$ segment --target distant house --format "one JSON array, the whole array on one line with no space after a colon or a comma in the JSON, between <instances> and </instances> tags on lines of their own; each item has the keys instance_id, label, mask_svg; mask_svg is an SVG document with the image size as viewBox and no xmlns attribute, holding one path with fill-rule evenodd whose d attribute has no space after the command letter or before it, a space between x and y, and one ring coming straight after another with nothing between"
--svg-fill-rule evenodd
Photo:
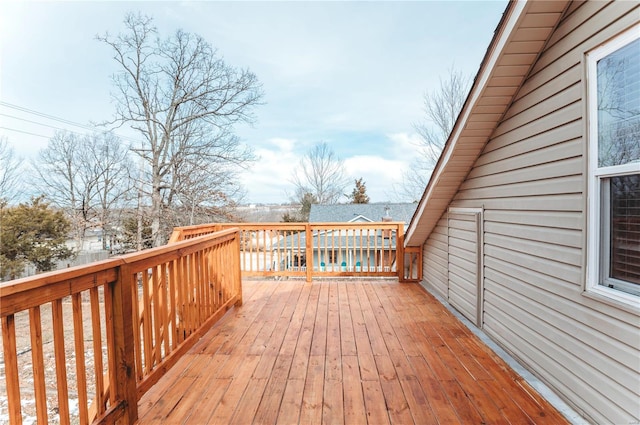
<instances>
[{"instance_id":1,"label":"distant house","mask_svg":"<svg viewBox=\"0 0 640 425\"><path fill-rule=\"evenodd\" d=\"M328 229L314 232L312 244L313 250L313 262L315 270L330 272L391 272L395 271L396 231L376 230ZM315 224L326 223L355 223L404 222L406 227L416 209L417 203L373 203L365 204L312 205L308 221ZM307 266L306 234L288 236L281 241L279 246L291 252L280 266L302 271Z\"/></svg>"},{"instance_id":2,"label":"distant house","mask_svg":"<svg viewBox=\"0 0 640 425\"><path fill-rule=\"evenodd\" d=\"M423 247L423 285L446 300L548 385L588 421L600 424L627 424L640 422L640 2L510 1L494 36L471 90L409 226L405 240L408 247Z\"/></svg>"},{"instance_id":3,"label":"distant house","mask_svg":"<svg viewBox=\"0 0 640 425\"><path fill-rule=\"evenodd\" d=\"M103 250L103 233L102 229L96 228L91 228L86 230L81 246L77 246L80 244L76 240L72 239L68 239L65 244L69 248L77 251L78 252L94 252ZM107 249L109 249L109 243L107 243Z\"/></svg>"},{"instance_id":4,"label":"distant house","mask_svg":"<svg viewBox=\"0 0 640 425\"><path fill-rule=\"evenodd\" d=\"M389 218L394 221L401 221L408 225L417 207L418 203L369 203L365 204L356 204L312 205L309 216L309 222L313 223L332 222L379 222Z\"/></svg>"}]
</instances>

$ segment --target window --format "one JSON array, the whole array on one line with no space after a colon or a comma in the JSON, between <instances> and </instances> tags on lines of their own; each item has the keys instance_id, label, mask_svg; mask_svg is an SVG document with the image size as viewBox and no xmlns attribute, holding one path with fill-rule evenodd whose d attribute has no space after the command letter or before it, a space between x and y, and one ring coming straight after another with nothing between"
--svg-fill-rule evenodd
<instances>
[{"instance_id":1,"label":"window","mask_svg":"<svg viewBox=\"0 0 640 425\"><path fill-rule=\"evenodd\" d=\"M587 289L616 299L638 305L640 293L640 25L636 25L612 40L587 54L588 75L589 147L589 242L587 274Z\"/></svg>"},{"instance_id":2,"label":"window","mask_svg":"<svg viewBox=\"0 0 640 425\"><path fill-rule=\"evenodd\" d=\"M328 263L337 263L338 259L337 256L338 258L337 252L333 250L329 250L328 253Z\"/></svg>"}]
</instances>

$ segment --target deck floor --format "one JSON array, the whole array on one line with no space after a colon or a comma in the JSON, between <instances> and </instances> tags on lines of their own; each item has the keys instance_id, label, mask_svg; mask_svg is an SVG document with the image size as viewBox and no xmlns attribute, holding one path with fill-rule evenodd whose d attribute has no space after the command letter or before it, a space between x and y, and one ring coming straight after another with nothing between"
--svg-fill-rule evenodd
<instances>
[{"instance_id":1,"label":"deck floor","mask_svg":"<svg viewBox=\"0 0 640 425\"><path fill-rule=\"evenodd\" d=\"M565 419L435 299L416 284L400 284L393 281L323 281L310 284L298 281L244 281L244 306L232 310L199 341L141 400L139 406L140 423L239 424L384 424L388 423L417 424L459 423L464 424L563 424Z\"/></svg>"}]
</instances>

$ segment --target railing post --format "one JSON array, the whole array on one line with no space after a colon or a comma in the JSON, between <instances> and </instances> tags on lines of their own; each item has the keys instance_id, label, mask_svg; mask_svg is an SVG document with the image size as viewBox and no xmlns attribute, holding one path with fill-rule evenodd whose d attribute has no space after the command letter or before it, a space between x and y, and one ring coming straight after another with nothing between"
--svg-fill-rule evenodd
<instances>
[{"instance_id":1,"label":"railing post","mask_svg":"<svg viewBox=\"0 0 640 425\"><path fill-rule=\"evenodd\" d=\"M170 244L183 240L182 232L181 228L175 227L177 228L174 228L167 244Z\"/></svg>"},{"instance_id":2,"label":"railing post","mask_svg":"<svg viewBox=\"0 0 640 425\"><path fill-rule=\"evenodd\" d=\"M22 424L22 417L20 397L19 374L16 343L15 316L12 314L1 318L2 324L2 337L5 365L6 379L8 402L8 409L9 419L11 424Z\"/></svg>"},{"instance_id":3,"label":"railing post","mask_svg":"<svg viewBox=\"0 0 640 425\"><path fill-rule=\"evenodd\" d=\"M306 266L306 281L311 283L313 276L314 265L313 252L313 235L310 223L305 223L305 248Z\"/></svg>"},{"instance_id":4,"label":"railing post","mask_svg":"<svg viewBox=\"0 0 640 425\"><path fill-rule=\"evenodd\" d=\"M420 246L417 253L416 265L417 269L417 279L418 281L422 281L423 277L423 246Z\"/></svg>"},{"instance_id":5,"label":"railing post","mask_svg":"<svg viewBox=\"0 0 640 425\"><path fill-rule=\"evenodd\" d=\"M240 237L241 231L238 227L235 232L234 241L235 249L234 258L235 266L234 264L236 279L236 285L238 297L238 300L235 304L236 307L242 306L243 302L242 287L242 278L241 263L240 259L241 255L241 244Z\"/></svg>"},{"instance_id":6,"label":"railing post","mask_svg":"<svg viewBox=\"0 0 640 425\"><path fill-rule=\"evenodd\" d=\"M397 226L396 237L396 259L398 280L402 283L405 279L404 272L404 224L400 222Z\"/></svg>"},{"instance_id":7,"label":"railing post","mask_svg":"<svg viewBox=\"0 0 640 425\"><path fill-rule=\"evenodd\" d=\"M114 396L115 400L123 400L125 412L124 423L133 424L138 420L138 405L134 356L133 313L132 303L134 291L136 287L129 265L123 263L119 268L118 280L111 286L112 296L112 311L113 351L112 355L115 368L112 372L114 374L111 385L111 390L115 392Z\"/></svg>"}]
</instances>

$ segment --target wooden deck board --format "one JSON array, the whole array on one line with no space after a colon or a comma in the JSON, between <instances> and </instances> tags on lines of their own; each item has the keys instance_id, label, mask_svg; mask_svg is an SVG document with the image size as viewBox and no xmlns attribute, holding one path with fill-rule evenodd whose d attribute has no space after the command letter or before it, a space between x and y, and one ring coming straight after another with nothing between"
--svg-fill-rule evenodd
<instances>
[{"instance_id":1,"label":"wooden deck board","mask_svg":"<svg viewBox=\"0 0 640 425\"><path fill-rule=\"evenodd\" d=\"M278 414L277 423L288 424L294 424L298 423L299 418L302 406L302 399L305 382L303 379L288 379Z\"/></svg>"},{"instance_id":2,"label":"wooden deck board","mask_svg":"<svg viewBox=\"0 0 640 425\"><path fill-rule=\"evenodd\" d=\"M277 421L278 416L285 392L287 384L287 378L293 359L293 355L280 355L275 362L274 372L269 379L268 383L255 416L255 422L261 424L273 424Z\"/></svg>"},{"instance_id":3,"label":"wooden deck board","mask_svg":"<svg viewBox=\"0 0 640 425\"><path fill-rule=\"evenodd\" d=\"M364 406L363 392L359 370L358 360L356 356L342 356L343 382L343 405L344 409L345 423L357 424L366 422L366 412Z\"/></svg>"},{"instance_id":4,"label":"wooden deck board","mask_svg":"<svg viewBox=\"0 0 640 425\"><path fill-rule=\"evenodd\" d=\"M324 369L325 361L324 356L316 355L309 358L307 375L304 389L300 422L304 424L317 424L322 422L324 391Z\"/></svg>"},{"instance_id":5,"label":"wooden deck board","mask_svg":"<svg viewBox=\"0 0 640 425\"><path fill-rule=\"evenodd\" d=\"M437 301L418 286L387 281L365 281L345 280L308 283L297 281L244 281L244 305L232 310L201 339L141 400L139 405L140 423L239 424L276 424L309 423L346 424L413 423L417 424L512 423L566 424L561 415L520 378Z\"/></svg>"}]
</instances>

